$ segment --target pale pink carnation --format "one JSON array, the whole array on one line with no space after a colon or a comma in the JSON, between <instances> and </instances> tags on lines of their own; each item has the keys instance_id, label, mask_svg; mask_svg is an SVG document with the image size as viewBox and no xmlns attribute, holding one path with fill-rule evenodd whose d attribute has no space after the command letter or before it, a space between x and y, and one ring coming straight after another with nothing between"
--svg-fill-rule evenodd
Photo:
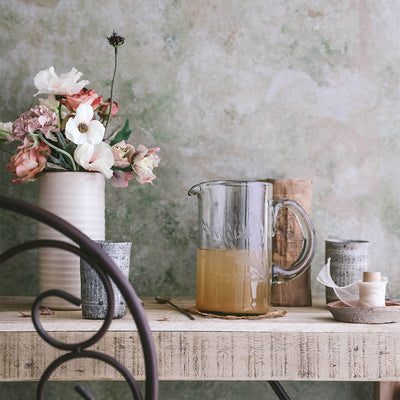
<instances>
[{"instance_id":1,"label":"pale pink carnation","mask_svg":"<svg viewBox=\"0 0 400 400\"><path fill-rule=\"evenodd\" d=\"M19 177L15 179L11 182L22 183L26 183L35 180L35 175L40 172L46 167L47 161L47 157L50 153L50 147L42 142L38 142L36 146L29 148L25 147L16 154L11 157L10 162L6 166L10 172L18 176ZM33 145L33 140L30 144Z\"/></svg>"},{"instance_id":2,"label":"pale pink carnation","mask_svg":"<svg viewBox=\"0 0 400 400\"><path fill-rule=\"evenodd\" d=\"M42 105L38 105L28 111L24 112L13 124L13 133L16 139L24 141L25 136L31 133L34 133L38 131L44 134L45 137L49 139L55 139L54 135L51 133L57 131L57 115L47 107Z\"/></svg>"},{"instance_id":3,"label":"pale pink carnation","mask_svg":"<svg viewBox=\"0 0 400 400\"><path fill-rule=\"evenodd\" d=\"M148 149L144 145L139 145L132 164L132 167L137 176L136 177L137 181L142 184L151 183L157 176L153 173L153 169L158 166L159 162L162 159L155 153L161 149L157 147L156 148Z\"/></svg>"},{"instance_id":4,"label":"pale pink carnation","mask_svg":"<svg viewBox=\"0 0 400 400\"><path fill-rule=\"evenodd\" d=\"M125 141L121 141L121 142L114 144L111 148L114 158L114 167L121 168L125 168L129 167L132 161L133 156L135 152L135 148L131 144L127 144Z\"/></svg>"}]
</instances>

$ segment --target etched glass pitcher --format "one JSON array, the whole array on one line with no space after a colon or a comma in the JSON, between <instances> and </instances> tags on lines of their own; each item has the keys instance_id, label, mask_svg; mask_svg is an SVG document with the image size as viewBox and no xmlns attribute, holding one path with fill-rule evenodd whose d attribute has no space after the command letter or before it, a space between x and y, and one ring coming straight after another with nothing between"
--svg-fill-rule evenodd
<instances>
[{"instance_id":1,"label":"etched glass pitcher","mask_svg":"<svg viewBox=\"0 0 400 400\"><path fill-rule=\"evenodd\" d=\"M211 181L198 184L189 189L188 195L197 195L198 205L199 239L197 257L196 306L199 310L215 313L236 314L267 314L270 305L271 285L293 279L305 271L310 264L315 250L315 236L312 224L306 212L295 201L286 199L273 199L273 184L257 181ZM303 232L303 248L298 258L286 271L272 262L272 238L275 234L277 216L281 207L286 207L295 214Z\"/></svg>"}]
</instances>

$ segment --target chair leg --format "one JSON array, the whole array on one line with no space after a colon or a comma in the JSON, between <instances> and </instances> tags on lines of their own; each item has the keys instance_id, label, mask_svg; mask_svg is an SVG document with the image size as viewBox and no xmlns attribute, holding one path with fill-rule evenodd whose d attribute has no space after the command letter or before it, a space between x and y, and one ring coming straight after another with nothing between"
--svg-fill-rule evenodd
<instances>
[{"instance_id":1,"label":"chair leg","mask_svg":"<svg viewBox=\"0 0 400 400\"><path fill-rule=\"evenodd\" d=\"M277 395L280 400L290 400L289 396L287 394L279 382L280 381L268 381L268 382L274 391Z\"/></svg>"}]
</instances>

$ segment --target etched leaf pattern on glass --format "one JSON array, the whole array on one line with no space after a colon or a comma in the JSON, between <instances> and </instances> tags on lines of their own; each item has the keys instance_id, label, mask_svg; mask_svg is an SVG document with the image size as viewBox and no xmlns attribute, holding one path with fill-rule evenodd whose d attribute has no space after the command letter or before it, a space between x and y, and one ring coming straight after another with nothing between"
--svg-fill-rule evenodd
<instances>
[{"instance_id":1,"label":"etched leaf pattern on glass","mask_svg":"<svg viewBox=\"0 0 400 400\"><path fill-rule=\"evenodd\" d=\"M261 221L257 223L248 224L243 222L239 224L233 224L225 221L224 229L213 229L206 220L202 219L202 246L207 248L220 249L230 249L234 250L249 249L254 249L261 250L264 246L264 227Z\"/></svg>"},{"instance_id":2,"label":"etched leaf pattern on glass","mask_svg":"<svg viewBox=\"0 0 400 400\"><path fill-rule=\"evenodd\" d=\"M217 279L226 282L237 281L239 275L244 282L260 283L267 282L268 278L268 255L261 238L264 238L264 228L262 223L252 223L250 228L249 224L243 223L239 224L233 224L225 223L224 229L218 230L212 229L208 223L203 218L202 223L203 244L214 249L227 250L233 250L232 257L235 259L234 264L239 267L234 271L214 271L218 275Z\"/></svg>"}]
</instances>

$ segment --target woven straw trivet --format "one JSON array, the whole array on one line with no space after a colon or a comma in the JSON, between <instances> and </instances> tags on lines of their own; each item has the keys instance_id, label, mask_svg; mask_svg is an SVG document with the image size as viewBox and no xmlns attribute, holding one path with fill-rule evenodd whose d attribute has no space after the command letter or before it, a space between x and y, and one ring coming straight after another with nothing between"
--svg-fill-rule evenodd
<instances>
[{"instance_id":1,"label":"woven straw trivet","mask_svg":"<svg viewBox=\"0 0 400 400\"><path fill-rule=\"evenodd\" d=\"M208 313L199 310L194 306L190 307L181 307L190 313L206 317L215 318L234 320L241 319L254 320L272 318L278 317L282 317L288 312L285 310L271 309L267 314L259 315L224 315Z\"/></svg>"}]
</instances>

